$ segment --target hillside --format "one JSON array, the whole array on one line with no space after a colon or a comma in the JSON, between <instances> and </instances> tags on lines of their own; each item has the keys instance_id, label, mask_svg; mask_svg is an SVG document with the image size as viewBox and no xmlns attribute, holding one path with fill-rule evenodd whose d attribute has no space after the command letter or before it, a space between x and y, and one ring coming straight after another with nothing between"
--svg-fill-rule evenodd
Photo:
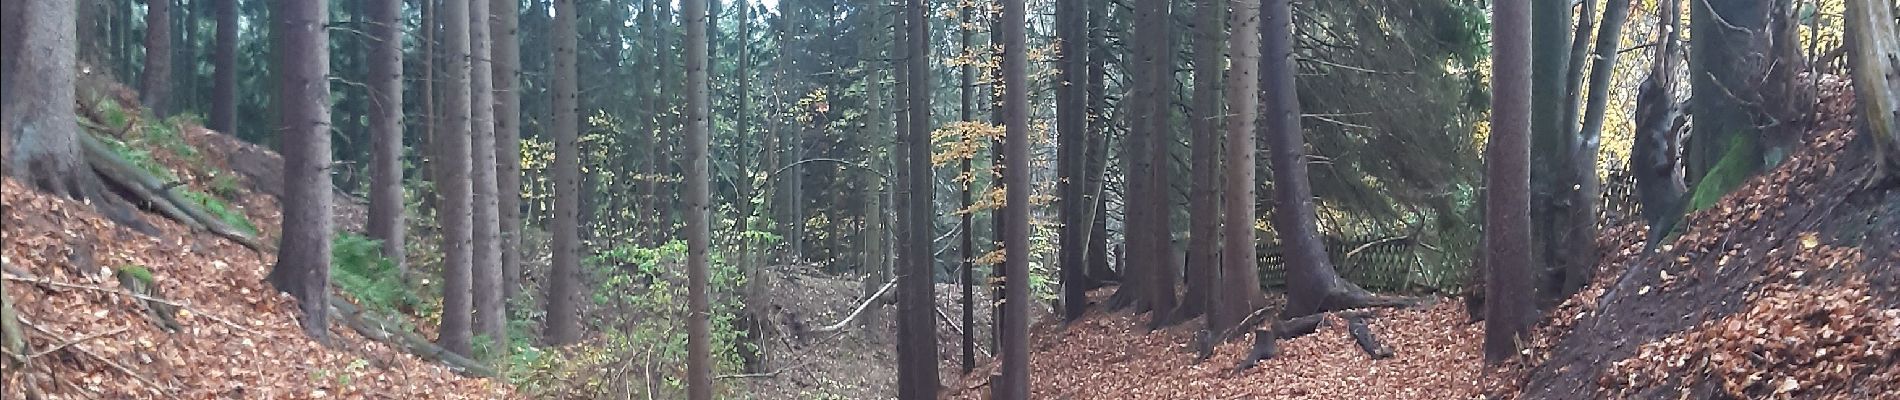
<instances>
[{"instance_id":1,"label":"hillside","mask_svg":"<svg viewBox=\"0 0 1900 400\"><path fill-rule=\"evenodd\" d=\"M159 234L148 236L106 220L90 206L43 194L8 178L0 199L4 225L5 288L20 316L33 350L27 365L0 373L5 399L46 398L411 398L484 399L512 397L505 384L461 376L441 364L424 361L387 345L366 339L339 323L333 326L328 346L309 340L297 326L294 303L263 281L276 257L271 251L256 252L208 232L197 232L157 215L140 215L142 220L158 228ZM170 132L140 132L151 125L93 115L89 126L117 128L117 137L175 175L183 187L201 193L215 193L271 244L279 228L276 198L261 189L271 187L282 161L266 150L186 122ZM361 229L362 205L339 200L339 229ZM105 96L131 105L129 91L111 86ZM136 286L148 286L121 276L148 275L155 292ZM136 146L173 142L184 146ZM144 140L170 134L166 140ZM152 294L159 301L132 292Z\"/></svg>"}]
</instances>

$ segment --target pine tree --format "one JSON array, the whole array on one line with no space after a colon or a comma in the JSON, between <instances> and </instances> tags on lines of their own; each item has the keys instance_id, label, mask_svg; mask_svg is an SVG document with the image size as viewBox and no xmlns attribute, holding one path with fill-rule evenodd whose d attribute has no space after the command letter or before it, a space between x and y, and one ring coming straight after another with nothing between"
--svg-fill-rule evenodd
<instances>
[{"instance_id":1,"label":"pine tree","mask_svg":"<svg viewBox=\"0 0 1900 400\"><path fill-rule=\"evenodd\" d=\"M369 114L373 153L368 236L381 241L383 256L395 263L397 271L405 271L405 206L403 182L403 136L402 105L403 101L401 35L401 0L375 0L371 10L371 25L367 27L373 36L369 69L369 77L371 110Z\"/></svg>"},{"instance_id":2,"label":"pine tree","mask_svg":"<svg viewBox=\"0 0 1900 400\"><path fill-rule=\"evenodd\" d=\"M1492 13L1493 39L1491 132L1486 149L1486 174L1484 239L1486 275L1485 342L1486 360L1493 363L1515 356L1518 342L1528 330L1533 317L1530 224L1530 148L1532 81L1531 7L1528 0L1508 0L1496 2Z\"/></svg>"},{"instance_id":3,"label":"pine tree","mask_svg":"<svg viewBox=\"0 0 1900 400\"><path fill-rule=\"evenodd\" d=\"M555 199L552 229L553 241L552 267L545 295L547 300L546 341L555 345L573 343L581 338L578 304L580 241L578 224L580 196L580 151L578 141L576 66L577 33L574 0L554 0L555 20L553 26L554 41L552 106L554 114L551 132L554 137L556 153L554 163Z\"/></svg>"},{"instance_id":4,"label":"pine tree","mask_svg":"<svg viewBox=\"0 0 1900 400\"><path fill-rule=\"evenodd\" d=\"M442 276L443 302L438 341L447 350L466 356L471 354L472 320L474 308L472 273L474 252L473 233L471 162L467 156L471 154L470 24L470 2L445 0L438 15L444 27L441 36L445 75L443 82L442 126L437 132L437 164L439 180L436 184L441 197L437 215L443 237L444 262Z\"/></svg>"},{"instance_id":5,"label":"pine tree","mask_svg":"<svg viewBox=\"0 0 1900 400\"><path fill-rule=\"evenodd\" d=\"M329 61L327 23L327 0L277 3L273 13L279 38L276 105L284 159L283 215L282 235L276 263L266 278L274 287L288 293L299 302L300 320L306 335L321 340L327 337L328 288L333 221L331 213L332 188L329 171L330 165Z\"/></svg>"}]
</instances>

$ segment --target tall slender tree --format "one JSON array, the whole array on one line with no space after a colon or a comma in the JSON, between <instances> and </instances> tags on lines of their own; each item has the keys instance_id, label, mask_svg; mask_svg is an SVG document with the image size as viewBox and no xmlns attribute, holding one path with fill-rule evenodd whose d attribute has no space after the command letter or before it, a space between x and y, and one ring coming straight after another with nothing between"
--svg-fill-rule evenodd
<instances>
[{"instance_id":1,"label":"tall slender tree","mask_svg":"<svg viewBox=\"0 0 1900 400\"><path fill-rule=\"evenodd\" d=\"M328 288L332 232L330 162L329 66L327 20L327 0L278 3L273 11L278 35L278 93L275 102L280 121L278 129L283 135L284 174L282 238L275 265L266 279L278 289L286 292L299 301L300 321L306 335L323 341L327 336Z\"/></svg>"},{"instance_id":2,"label":"tall slender tree","mask_svg":"<svg viewBox=\"0 0 1900 400\"><path fill-rule=\"evenodd\" d=\"M975 319L975 258L973 194L972 187L975 180L973 169L974 154L964 156L960 162L960 176L966 180L960 184L959 225L960 275L962 319L962 372L967 375L976 368ZM959 121L967 123L975 122L975 63L968 59L973 54L972 39L973 18L976 12L971 2L962 2L959 7L959 18L958 33L960 58L967 59L959 65Z\"/></svg>"},{"instance_id":3,"label":"tall slender tree","mask_svg":"<svg viewBox=\"0 0 1900 400\"><path fill-rule=\"evenodd\" d=\"M1363 304L1369 296L1365 291L1338 276L1327 255L1316 226L1316 213L1310 187L1296 83L1290 6L1288 0L1265 0L1261 10L1262 28L1261 79L1265 106L1264 121L1269 162L1272 168L1274 207L1272 211L1272 224L1279 238L1287 269L1288 300L1282 317L1297 317L1340 308L1350 308Z\"/></svg>"},{"instance_id":4,"label":"tall slender tree","mask_svg":"<svg viewBox=\"0 0 1900 400\"><path fill-rule=\"evenodd\" d=\"M1081 317L1087 306L1086 250L1092 217L1083 215L1092 206L1086 198L1087 115L1086 80L1086 10L1080 0L1061 0L1056 3L1057 32L1059 43L1059 82L1056 86L1056 125L1061 145L1057 147L1061 194L1060 213L1062 224L1059 251L1064 321L1073 321Z\"/></svg>"},{"instance_id":5,"label":"tall slender tree","mask_svg":"<svg viewBox=\"0 0 1900 400\"><path fill-rule=\"evenodd\" d=\"M574 0L554 0L553 41L554 45L552 94L553 122L550 131L553 135L556 153L554 163L555 187L554 214L552 226L553 250L549 283L546 287L547 315L546 341L552 344L574 343L581 337L578 305L580 240L579 233L580 162L579 158L576 68L577 33Z\"/></svg>"},{"instance_id":6,"label":"tall slender tree","mask_svg":"<svg viewBox=\"0 0 1900 400\"><path fill-rule=\"evenodd\" d=\"M688 246L689 315L688 320L688 378L689 400L709 400L713 399L710 318L711 313L708 276L710 247L710 210L709 131L708 32L706 0L682 0L682 8L686 37L684 58L687 80L686 86L685 195L685 224Z\"/></svg>"},{"instance_id":7,"label":"tall slender tree","mask_svg":"<svg viewBox=\"0 0 1900 400\"><path fill-rule=\"evenodd\" d=\"M1026 13L1024 0L1004 0L1002 14L1004 58L1002 65L1005 91L1005 158L1010 164L1005 176L1007 191L1006 197L1004 242L1007 249L1005 265L1010 277L1029 277L1029 256L1030 214L1029 155L1028 98L1026 46ZM1003 318L1008 322L1001 338L1002 385L998 387L996 399L1025 400L1029 398L1030 388L1028 318L1029 280L1018 278L1006 281L1006 290L1013 301L1004 304Z\"/></svg>"},{"instance_id":8,"label":"tall slender tree","mask_svg":"<svg viewBox=\"0 0 1900 400\"><path fill-rule=\"evenodd\" d=\"M471 47L470 65L471 119L472 140L470 153L473 206L473 250L472 275L475 333L485 337L491 345L507 344L505 333L506 316L501 263L500 231L495 142L495 109L491 55L493 42L490 38L488 1L471 0L468 24Z\"/></svg>"},{"instance_id":9,"label":"tall slender tree","mask_svg":"<svg viewBox=\"0 0 1900 400\"><path fill-rule=\"evenodd\" d=\"M228 134L236 135L238 82L237 77L238 7L239 0L216 0L216 18L215 49L212 62L214 67L212 106L207 128Z\"/></svg>"},{"instance_id":10,"label":"tall slender tree","mask_svg":"<svg viewBox=\"0 0 1900 400\"><path fill-rule=\"evenodd\" d=\"M169 88L173 77L171 69L173 65L171 57L173 53L170 10L172 0L146 0L145 31L144 45L145 49L140 89L140 101L155 115L163 117L168 115Z\"/></svg>"},{"instance_id":11,"label":"tall slender tree","mask_svg":"<svg viewBox=\"0 0 1900 400\"><path fill-rule=\"evenodd\" d=\"M369 75L371 110L369 114L373 155L369 218L367 222L369 236L382 241L382 254L395 263L398 271L405 271L405 205L403 183L402 59L401 44L401 0L376 0L370 11L372 23L367 27L372 36Z\"/></svg>"},{"instance_id":12,"label":"tall slender tree","mask_svg":"<svg viewBox=\"0 0 1900 400\"><path fill-rule=\"evenodd\" d=\"M909 196L905 221L909 243L900 262L898 293L898 360L899 398L909 400L935 399L939 391L937 338L935 334L932 234L932 219L934 215L934 183L932 167L931 108L932 81L929 68L928 0L907 0L905 11L906 43L907 97L909 122L907 129L909 158L908 162Z\"/></svg>"},{"instance_id":13,"label":"tall slender tree","mask_svg":"<svg viewBox=\"0 0 1900 400\"><path fill-rule=\"evenodd\" d=\"M1222 36L1227 5L1221 0L1197 0L1194 6L1195 30L1192 36L1193 72L1192 104L1190 118L1191 195L1189 199L1190 228L1183 301L1175 312L1175 318L1185 319L1199 316L1211 308L1220 271L1221 199L1222 185L1219 181L1222 153L1219 129L1224 115L1219 87L1224 40Z\"/></svg>"},{"instance_id":14,"label":"tall slender tree","mask_svg":"<svg viewBox=\"0 0 1900 400\"><path fill-rule=\"evenodd\" d=\"M1530 149L1532 78L1531 0L1496 1L1492 12L1493 40L1492 83L1493 87L1491 131L1486 149L1486 175L1484 236L1487 304L1485 308L1485 353L1487 361L1495 363L1515 355L1517 344L1529 327L1535 312L1531 299L1532 293L1530 222Z\"/></svg>"},{"instance_id":15,"label":"tall slender tree","mask_svg":"<svg viewBox=\"0 0 1900 400\"><path fill-rule=\"evenodd\" d=\"M473 298L472 266L474 254L471 166L471 135L470 2L445 0L438 15L443 28L441 34L445 78L442 84L442 127L437 130L437 167L440 181L436 184L440 198L437 216L443 235L443 302L438 341L447 350L466 356L471 354Z\"/></svg>"},{"instance_id":16,"label":"tall slender tree","mask_svg":"<svg viewBox=\"0 0 1900 400\"><path fill-rule=\"evenodd\" d=\"M1236 326L1263 301L1258 278L1254 224L1256 211L1254 189L1257 147L1254 136L1257 115L1258 93L1257 63L1260 57L1260 2L1253 0L1231 0L1229 48L1231 61L1226 77L1225 93L1230 111L1226 116L1227 122L1225 136L1226 166L1224 200L1220 295L1209 319L1210 332L1224 332Z\"/></svg>"},{"instance_id":17,"label":"tall slender tree","mask_svg":"<svg viewBox=\"0 0 1900 400\"><path fill-rule=\"evenodd\" d=\"M494 40L492 73L495 99L495 127L496 181L498 193L498 217L500 225L501 279L504 300L513 299L518 291L521 272L521 203L522 199L520 137L521 115L520 44L518 32L520 21L519 0L492 0L490 10L494 17L490 19L492 36Z\"/></svg>"}]
</instances>

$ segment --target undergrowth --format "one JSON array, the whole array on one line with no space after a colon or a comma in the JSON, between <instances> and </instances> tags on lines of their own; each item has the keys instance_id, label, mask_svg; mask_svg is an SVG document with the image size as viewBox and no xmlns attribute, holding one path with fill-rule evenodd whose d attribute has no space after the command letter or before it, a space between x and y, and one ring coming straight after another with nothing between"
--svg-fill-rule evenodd
<instances>
[{"instance_id":1,"label":"undergrowth","mask_svg":"<svg viewBox=\"0 0 1900 400\"><path fill-rule=\"evenodd\" d=\"M397 313L414 313L427 304L417 293L409 288L392 261L381 255L381 241L349 232L342 232L337 235L333 243L331 280L334 285L352 297L364 308L386 315Z\"/></svg>"}]
</instances>

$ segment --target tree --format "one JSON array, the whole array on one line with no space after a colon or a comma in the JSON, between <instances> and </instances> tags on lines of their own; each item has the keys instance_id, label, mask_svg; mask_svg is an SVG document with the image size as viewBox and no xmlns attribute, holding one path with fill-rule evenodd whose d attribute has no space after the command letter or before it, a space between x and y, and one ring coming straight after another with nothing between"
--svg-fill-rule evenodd
<instances>
[{"instance_id":1,"label":"tree","mask_svg":"<svg viewBox=\"0 0 1900 400\"><path fill-rule=\"evenodd\" d=\"M216 0L217 25L215 36L216 43L213 57L214 71L214 87L212 95L212 107L207 128L228 134L236 134L238 90L237 71L238 13L238 0ZM401 265L400 256L391 258L397 260L399 269Z\"/></svg>"},{"instance_id":2,"label":"tree","mask_svg":"<svg viewBox=\"0 0 1900 400\"><path fill-rule=\"evenodd\" d=\"M145 53L141 76L140 100L155 116L164 117L168 115L169 84L172 77L171 69L172 65L171 24L170 10L172 0L146 0L145 36L144 41Z\"/></svg>"},{"instance_id":3,"label":"tree","mask_svg":"<svg viewBox=\"0 0 1900 400\"><path fill-rule=\"evenodd\" d=\"M1060 242L1060 272L1063 294L1062 301L1064 321L1073 321L1081 317L1087 305L1086 253L1092 215L1083 215L1092 206L1086 193L1087 122L1086 73L1086 10L1080 0L1063 0L1056 3L1057 35L1060 42L1059 82L1056 86L1056 122L1060 144L1057 148L1060 195L1060 216L1062 223ZM967 82L964 91L969 90Z\"/></svg>"},{"instance_id":4,"label":"tree","mask_svg":"<svg viewBox=\"0 0 1900 400\"><path fill-rule=\"evenodd\" d=\"M1516 355L1517 344L1527 332L1536 311L1529 300L1532 294L1530 223L1530 147L1532 79L1531 10L1527 0L1497 1L1492 12L1493 39L1491 131L1486 149L1486 176L1489 183L1484 195L1486 213L1484 230L1486 295L1490 300L1485 308L1485 352L1487 361L1495 363Z\"/></svg>"},{"instance_id":5,"label":"tree","mask_svg":"<svg viewBox=\"0 0 1900 400\"><path fill-rule=\"evenodd\" d=\"M1677 129L1681 113L1674 95L1677 86L1675 70L1680 61L1676 55L1680 47L1680 2L1669 0L1659 7L1658 37L1662 40L1652 51L1652 62L1647 76L1638 88L1634 113L1635 128L1631 151L1631 167L1644 220L1652 227L1659 226L1672 217L1670 209L1678 207L1686 189L1677 155L1680 144L1680 137ZM1652 246L1661 241L1661 235L1653 235L1648 239Z\"/></svg>"},{"instance_id":6,"label":"tree","mask_svg":"<svg viewBox=\"0 0 1900 400\"><path fill-rule=\"evenodd\" d=\"M1232 60L1226 78L1225 94L1231 111L1227 116L1225 140L1226 162L1222 245L1220 263L1221 281L1219 299L1211 311L1209 332L1224 332L1235 327L1262 302L1262 294L1258 279L1254 224L1255 208L1254 182L1257 146L1254 137L1258 99L1259 24L1260 3L1252 0L1232 0L1229 22L1231 33L1227 41Z\"/></svg>"},{"instance_id":7,"label":"tree","mask_svg":"<svg viewBox=\"0 0 1900 400\"><path fill-rule=\"evenodd\" d=\"M1570 89L1574 86L1570 66L1572 48L1583 46L1582 38L1572 47L1570 17L1572 2L1567 0L1532 0L1531 40L1533 45L1532 84L1532 151L1541 162L1530 165L1533 228L1532 263L1536 276L1537 295L1534 299L1542 307L1552 306L1568 295L1562 289L1572 272L1595 265L1579 258L1595 252L1575 247L1593 247L1594 240L1570 238L1576 224L1595 224L1593 212L1589 218L1578 220L1572 210L1582 206L1567 204L1577 190L1576 133L1570 122L1574 123ZM1580 29L1589 29L1586 21ZM1579 18L1588 20L1590 16L1586 14ZM1588 36L1587 30L1577 36Z\"/></svg>"},{"instance_id":8,"label":"tree","mask_svg":"<svg viewBox=\"0 0 1900 400\"><path fill-rule=\"evenodd\" d=\"M711 308L708 287L709 256L711 243L709 215L710 211L709 132L708 66L707 9L706 0L683 0L682 9L686 32L685 65L687 77L686 98L686 178L685 221L688 244L689 316L688 377L689 398L693 400L711 400L713 396L710 319Z\"/></svg>"},{"instance_id":9,"label":"tree","mask_svg":"<svg viewBox=\"0 0 1900 400\"><path fill-rule=\"evenodd\" d=\"M489 21L494 38L492 75L495 97L495 145L498 197L498 217L500 225L501 279L504 303L515 296L519 290L521 271L521 204L522 198L520 140L521 113L520 44L518 37L520 14L518 0L491 0L491 12L496 16Z\"/></svg>"},{"instance_id":10,"label":"tree","mask_svg":"<svg viewBox=\"0 0 1900 400\"><path fill-rule=\"evenodd\" d=\"M1003 381L994 398L1028 400L1030 391L1029 334L1029 287L1030 259L1029 245L1030 225L1030 205L1029 162L1028 90L1025 29L1026 15L1024 0L1004 0L1002 13L1004 60L1002 64L1005 93L1004 111L1006 115L1005 158L1009 164L1005 176L1007 189L1005 211L1004 247L1011 250L1006 253L1005 267L1009 277L1018 277L1005 282L1009 298L1018 300L1005 303L1002 318L1008 321L1000 339ZM1072 60L1067 63L1069 73L1079 72L1080 63ZM1073 35L1074 16L1070 16L1068 32ZM1072 4L1069 8L1072 13L1076 7ZM1073 269L1079 271L1079 261Z\"/></svg>"},{"instance_id":11,"label":"tree","mask_svg":"<svg viewBox=\"0 0 1900 400\"><path fill-rule=\"evenodd\" d=\"M494 116L495 112L491 52L493 42L490 37L488 1L471 0L468 24L471 44L470 75L472 144L470 152L473 205L473 244L472 281L475 333L482 335L496 348L507 343L505 326L507 321L501 265L500 227L495 144L496 140Z\"/></svg>"},{"instance_id":12,"label":"tree","mask_svg":"<svg viewBox=\"0 0 1900 400\"><path fill-rule=\"evenodd\" d=\"M553 239L552 267L545 295L547 300L546 341L551 344L575 343L581 337L578 305L580 241L578 220L580 189L580 151L578 141L576 66L577 35L574 0L555 0L553 78L553 124L551 130L555 143L555 199L552 229Z\"/></svg>"},{"instance_id":13,"label":"tree","mask_svg":"<svg viewBox=\"0 0 1900 400\"><path fill-rule=\"evenodd\" d=\"M1853 71L1854 88L1866 134L1871 135L1875 144L1874 169L1867 182L1868 186L1883 184L1900 176L1900 49L1900 34L1892 22L1895 18L1890 3L1873 0L1849 0L1847 5L1848 59Z\"/></svg>"},{"instance_id":14,"label":"tree","mask_svg":"<svg viewBox=\"0 0 1900 400\"><path fill-rule=\"evenodd\" d=\"M1187 261L1185 265L1185 288L1183 300L1173 317L1183 319L1199 316L1211 309L1220 270L1221 203L1219 179L1222 153L1220 149L1221 95L1219 87L1223 46L1224 15L1227 7L1218 0L1197 0L1195 6L1195 30L1193 41L1194 70L1190 130L1192 194L1189 198L1190 228Z\"/></svg>"},{"instance_id":15,"label":"tree","mask_svg":"<svg viewBox=\"0 0 1900 400\"><path fill-rule=\"evenodd\" d=\"M442 50L446 65L443 83L443 127L437 131L438 192L441 198L437 216L443 234L443 302L438 341L445 349L466 356L471 354L473 296L472 265L474 254L473 232L471 162L466 155L471 155L470 22L470 2L447 0L442 3L438 16L442 21Z\"/></svg>"},{"instance_id":16,"label":"tree","mask_svg":"<svg viewBox=\"0 0 1900 400\"><path fill-rule=\"evenodd\" d=\"M1316 214L1310 188L1295 76L1290 7L1287 0L1268 0L1263 3L1261 82L1264 95L1266 139L1274 186L1272 224L1279 237L1287 269L1288 299L1282 317L1293 318L1331 310L1363 307L1372 303L1372 297L1364 290L1340 277L1331 264L1316 226Z\"/></svg>"},{"instance_id":17,"label":"tree","mask_svg":"<svg viewBox=\"0 0 1900 400\"><path fill-rule=\"evenodd\" d=\"M0 16L4 37L0 37L0 86L4 92L0 99L0 147L4 154L4 173L40 190L76 200L92 199L104 195L101 183L85 171L86 165L81 152L80 130L74 112L75 31L74 18L76 10L72 1L35 1L6 2L5 13Z\"/></svg>"},{"instance_id":18,"label":"tree","mask_svg":"<svg viewBox=\"0 0 1900 400\"><path fill-rule=\"evenodd\" d=\"M332 231L330 161L329 65L327 23L327 0L278 3L273 11L278 35L278 91L276 102L284 161L283 216L282 234L277 260L266 279L278 289L288 293L299 302L300 320L306 335L319 340L327 337L328 288Z\"/></svg>"},{"instance_id":19,"label":"tree","mask_svg":"<svg viewBox=\"0 0 1900 400\"><path fill-rule=\"evenodd\" d=\"M908 168L909 189L905 224L909 243L900 261L897 322L899 398L908 400L935 399L939 390L937 338L935 334L932 234L932 219L934 214L931 125L931 83L929 67L929 43L927 0L907 0L905 23L907 48L906 69L910 79L906 79L909 122L907 129L909 151Z\"/></svg>"},{"instance_id":20,"label":"tree","mask_svg":"<svg viewBox=\"0 0 1900 400\"><path fill-rule=\"evenodd\" d=\"M1175 306L1179 259L1174 256L1170 229L1159 228L1171 226L1169 168L1172 140L1170 133L1173 78L1171 18L1168 1L1162 0L1140 0L1135 7L1135 56L1140 60L1136 65L1134 112L1137 116L1127 148L1134 165L1128 177L1128 217L1130 226L1145 226L1158 228L1131 230L1128 239L1131 265L1140 265L1140 274L1131 273L1128 280L1138 282L1132 286L1124 286L1122 290L1132 290L1142 298L1135 305L1135 312L1153 311L1148 326L1150 330L1171 323L1169 315Z\"/></svg>"},{"instance_id":21,"label":"tree","mask_svg":"<svg viewBox=\"0 0 1900 400\"><path fill-rule=\"evenodd\" d=\"M963 332L961 344L962 368L961 372L967 375L976 368L975 319L975 258L973 194L972 187L974 183L973 166L974 154L964 156L960 162L960 176L968 180L961 183L959 197L959 221L960 279ZM975 62L965 61L959 65L959 121L969 123L975 121ZM974 10L973 4L965 2L959 6L959 54L972 55L972 33ZM1065 276L1065 287L1070 284Z\"/></svg>"},{"instance_id":22,"label":"tree","mask_svg":"<svg viewBox=\"0 0 1900 400\"><path fill-rule=\"evenodd\" d=\"M402 104L401 0L378 0L372 6L369 30L374 37L370 56L369 75L371 109L369 114L373 154L369 217L367 222L369 237L382 241L382 255L394 262L398 271L405 271L405 227L404 216Z\"/></svg>"}]
</instances>

